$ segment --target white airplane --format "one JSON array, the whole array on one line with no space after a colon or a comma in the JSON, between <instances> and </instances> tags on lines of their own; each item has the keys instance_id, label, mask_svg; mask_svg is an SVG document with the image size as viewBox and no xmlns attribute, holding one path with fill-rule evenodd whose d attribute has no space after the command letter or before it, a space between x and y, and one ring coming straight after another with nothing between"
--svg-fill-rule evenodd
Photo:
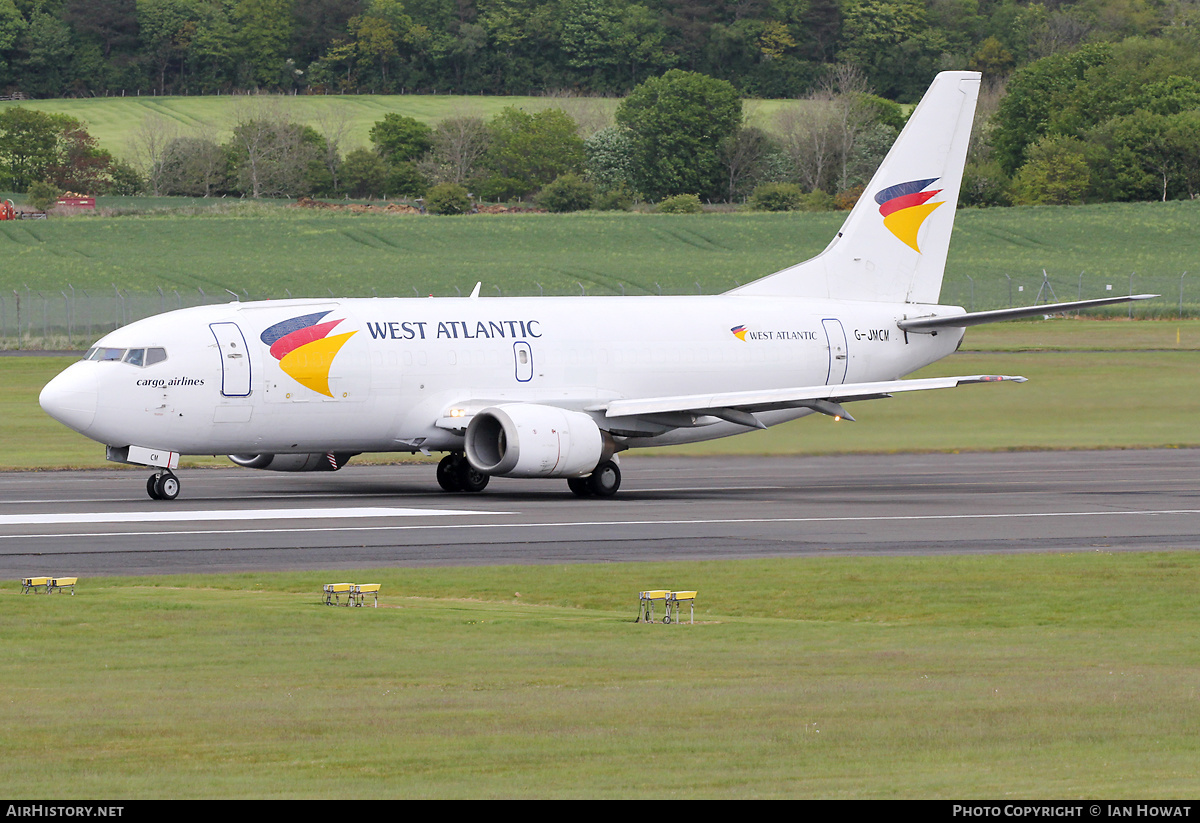
<instances>
[{"instance_id":1,"label":"white airplane","mask_svg":"<svg viewBox=\"0 0 1200 823\"><path fill-rule=\"evenodd\" d=\"M577 495L611 496L620 486L619 451L716 439L819 413L852 420L842 404L906 392L1025 378L987 375L907 380L899 379L956 351L967 326L1150 297L1143 295L973 313L938 302L979 85L977 72L940 73L835 238L819 256L719 295L699 296L480 298L478 284L469 298L283 300L185 308L136 322L110 333L45 387L39 400L48 415L107 447L108 460L154 467L146 491L157 500L177 497L180 454L227 454L238 466L279 471L335 471L362 452L448 452L437 468L437 481L445 491L480 492L492 477L564 478Z\"/></svg>"}]
</instances>

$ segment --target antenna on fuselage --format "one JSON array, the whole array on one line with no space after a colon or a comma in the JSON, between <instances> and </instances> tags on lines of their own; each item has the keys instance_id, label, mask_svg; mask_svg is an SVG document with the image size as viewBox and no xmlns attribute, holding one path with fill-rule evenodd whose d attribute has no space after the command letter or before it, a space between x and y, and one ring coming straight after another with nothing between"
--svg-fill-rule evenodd
<instances>
[{"instance_id":1,"label":"antenna on fuselage","mask_svg":"<svg viewBox=\"0 0 1200 823\"><path fill-rule=\"evenodd\" d=\"M480 293L481 287L481 281L476 283L476 284L469 296L470 299L478 298Z\"/></svg>"}]
</instances>

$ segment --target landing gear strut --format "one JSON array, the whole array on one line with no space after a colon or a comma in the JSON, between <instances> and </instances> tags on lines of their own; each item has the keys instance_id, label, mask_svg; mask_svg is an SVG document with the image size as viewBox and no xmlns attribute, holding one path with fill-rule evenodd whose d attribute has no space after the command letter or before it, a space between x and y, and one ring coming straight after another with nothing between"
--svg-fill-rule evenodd
<instances>
[{"instance_id":1,"label":"landing gear strut","mask_svg":"<svg viewBox=\"0 0 1200 823\"><path fill-rule=\"evenodd\" d=\"M180 490L180 480L169 470L164 470L150 476L147 480L146 489L149 496L156 500L173 500L178 497Z\"/></svg>"},{"instance_id":2,"label":"landing gear strut","mask_svg":"<svg viewBox=\"0 0 1200 823\"><path fill-rule=\"evenodd\" d=\"M612 497L618 490L621 483L621 473L616 463L612 461L604 461L598 465L592 473L585 477L574 477L568 479L568 486L573 493L581 497L593 496L600 497Z\"/></svg>"},{"instance_id":3,"label":"landing gear strut","mask_svg":"<svg viewBox=\"0 0 1200 823\"><path fill-rule=\"evenodd\" d=\"M437 480L442 489L448 492L478 492L483 490L488 484L490 477L475 470L461 453L449 453L439 463L437 469Z\"/></svg>"}]
</instances>

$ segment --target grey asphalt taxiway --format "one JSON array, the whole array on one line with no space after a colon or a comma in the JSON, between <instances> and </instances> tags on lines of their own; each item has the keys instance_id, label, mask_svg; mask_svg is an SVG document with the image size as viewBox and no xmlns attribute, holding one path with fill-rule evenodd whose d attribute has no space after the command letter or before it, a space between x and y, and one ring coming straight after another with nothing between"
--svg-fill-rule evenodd
<instances>
[{"instance_id":1,"label":"grey asphalt taxiway","mask_svg":"<svg viewBox=\"0 0 1200 823\"><path fill-rule=\"evenodd\" d=\"M151 501L144 492L147 469L0 473L0 575L10 579L40 574L118 575L499 564L570 563L802 556L1200 549L1200 450L1160 450L753 458L624 457L622 490L612 499L577 499L562 480L495 479L481 494L446 494L437 489L433 465L349 466L336 473L283 474L233 468L182 470L182 495L173 502Z\"/></svg>"}]
</instances>

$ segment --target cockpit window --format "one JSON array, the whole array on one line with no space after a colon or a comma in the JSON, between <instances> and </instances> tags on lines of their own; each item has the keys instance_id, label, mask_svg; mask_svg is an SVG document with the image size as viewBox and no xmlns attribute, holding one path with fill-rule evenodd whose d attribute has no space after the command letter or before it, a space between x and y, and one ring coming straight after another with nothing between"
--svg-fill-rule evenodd
<instances>
[{"instance_id":1,"label":"cockpit window","mask_svg":"<svg viewBox=\"0 0 1200 823\"><path fill-rule=\"evenodd\" d=\"M125 349L99 347L92 347L85 356L85 360L102 361L106 361L113 360L118 361L123 359L126 353Z\"/></svg>"},{"instance_id":2,"label":"cockpit window","mask_svg":"<svg viewBox=\"0 0 1200 823\"><path fill-rule=\"evenodd\" d=\"M142 348L126 349L102 347L93 347L86 352L83 359L91 361L121 361L137 367L145 367L167 360L167 354L165 348Z\"/></svg>"}]
</instances>

